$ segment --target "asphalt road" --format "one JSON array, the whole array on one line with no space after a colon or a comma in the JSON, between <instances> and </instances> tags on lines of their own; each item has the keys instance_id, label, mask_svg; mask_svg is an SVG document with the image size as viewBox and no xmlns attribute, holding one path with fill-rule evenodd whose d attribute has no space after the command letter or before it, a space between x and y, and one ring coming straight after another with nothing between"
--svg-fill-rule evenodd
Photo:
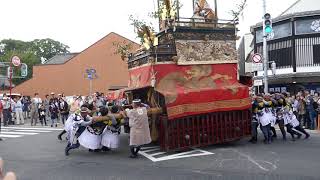
<instances>
[{"instance_id":1,"label":"asphalt road","mask_svg":"<svg viewBox=\"0 0 320 180\"><path fill-rule=\"evenodd\" d=\"M5 161L7 170L13 171L17 173L18 179L25 180L101 180L151 180L160 180L164 179L169 180L186 180L190 179L205 180L217 179L222 180L236 179L237 180L249 180L254 179L265 180L269 179L280 180L307 180L320 179L320 157L319 153L320 145L320 134L313 132L311 138L307 140L302 139L294 142L290 141L283 142L280 138L271 144L266 145L261 142L257 144L251 144L247 142L247 139L232 143L201 148L201 152L210 152L206 154L192 157L187 157L198 153L196 151L176 159L175 153L167 154L162 154L165 160L155 162L141 155L136 159L129 159L128 139L127 135L122 135L121 138L122 147L116 151L103 153L92 153L83 148L72 151L69 157L64 156L64 148L67 141L60 141L56 138L59 131L50 131L33 135L29 135L13 138L7 138L3 141L0 141L0 155ZM153 154L157 153L148 152L146 147L145 152ZM171 159L165 158L167 157L174 157ZM10 128L7 132L11 132Z\"/></svg>"}]
</instances>

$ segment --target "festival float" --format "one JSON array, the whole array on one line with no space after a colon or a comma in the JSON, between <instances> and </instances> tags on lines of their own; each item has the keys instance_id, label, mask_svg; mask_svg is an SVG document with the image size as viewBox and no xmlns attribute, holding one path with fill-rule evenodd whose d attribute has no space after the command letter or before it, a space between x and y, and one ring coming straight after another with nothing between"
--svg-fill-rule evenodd
<instances>
[{"instance_id":1,"label":"festival float","mask_svg":"<svg viewBox=\"0 0 320 180\"><path fill-rule=\"evenodd\" d=\"M129 54L127 59L130 78L128 88L108 93L111 98L116 99L126 97L130 103L134 98L139 98L145 103L150 105L153 110L149 113L152 140L160 144L161 149L166 151L177 150L223 143L237 140L250 135L251 117L250 113L251 103L248 86L238 82L238 73L236 43L236 28L233 21L220 20L205 0L194 1L194 15L190 18L179 18L178 6L169 0L160 1L159 10L160 32L154 33L151 28L145 25L140 26L137 31L143 39L142 46L137 52Z\"/></svg>"}]
</instances>

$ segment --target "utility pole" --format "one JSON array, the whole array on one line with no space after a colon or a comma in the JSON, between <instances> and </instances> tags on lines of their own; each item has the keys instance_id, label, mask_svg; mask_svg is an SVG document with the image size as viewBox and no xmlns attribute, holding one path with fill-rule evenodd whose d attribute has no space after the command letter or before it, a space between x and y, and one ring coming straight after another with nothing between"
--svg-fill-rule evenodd
<instances>
[{"instance_id":1,"label":"utility pole","mask_svg":"<svg viewBox=\"0 0 320 180\"><path fill-rule=\"evenodd\" d=\"M263 58L264 66L263 64L264 70L264 93L268 93L268 62L267 45L267 39L265 29L265 24L263 20L263 30L262 28L263 34ZM263 2L263 19L266 12L266 0L262 0Z\"/></svg>"},{"instance_id":2,"label":"utility pole","mask_svg":"<svg viewBox=\"0 0 320 180\"><path fill-rule=\"evenodd\" d=\"M218 19L218 11L217 0L214 0L215 11L216 19Z\"/></svg>"},{"instance_id":3,"label":"utility pole","mask_svg":"<svg viewBox=\"0 0 320 180\"><path fill-rule=\"evenodd\" d=\"M88 68L90 69L86 69L85 79L86 77L89 81L89 95L92 95L93 91L92 93L93 89L92 87L93 85L93 80L98 78L97 73L96 75L96 70L92 68Z\"/></svg>"},{"instance_id":4,"label":"utility pole","mask_svg":"<svg viewBox=\"0 0 320 180\"><path fill-rule=\"evenodd\" d=\"M92 83L93 79L89 79L89 84L90 82L89 87L89 94L91 97L92 93Z\"/></svg>"}]
</instances>

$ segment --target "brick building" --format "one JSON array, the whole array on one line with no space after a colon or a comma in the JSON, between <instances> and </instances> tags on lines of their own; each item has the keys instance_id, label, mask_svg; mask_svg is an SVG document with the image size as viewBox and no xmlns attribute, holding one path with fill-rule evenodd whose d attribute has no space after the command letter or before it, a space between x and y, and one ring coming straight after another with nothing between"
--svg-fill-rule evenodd
<instances>
[{"instance_id":1,"label":"brick building","mask_svg":"<svg viewBox=\"0 0 320 180\"><path fill-rule=\"evenodd\" d=\"M78 94L85 95L89 94L90 89L89 84L89 80L85 78L86 76L86 69L96 69L97 79L92 80L92 92L105 92L109 89L116 86L121 87L126 87L128 83L128 71L126 62L121 60L119 55L114 54L115 51L113 43L116 42L132 42L134 47L138 47L137 44L115 33L110 33L86 49L79 53L74 53L62 55L58 55L50 60L45 64L39 65L33 67L33 75L31 79L17 86L13 90L13 92L32 96L37 91L42 97L51 92L59 93L63 93L67 96Z\"/></svg>"}]
</instances>

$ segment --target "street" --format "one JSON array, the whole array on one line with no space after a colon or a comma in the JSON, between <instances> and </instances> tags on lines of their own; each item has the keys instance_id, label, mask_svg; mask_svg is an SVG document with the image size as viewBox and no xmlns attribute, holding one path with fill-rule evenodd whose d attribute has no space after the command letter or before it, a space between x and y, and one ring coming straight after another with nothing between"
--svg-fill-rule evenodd
<instances>
[{"instance_id":1,"label":"street","mask_svg":"<svg viewBox=\"0 0 320 180\"><path fill-rule=\"evenodd\" d=\"M170 153L160 152L156 146L142 148L139 158L135 159L128 158L129 154L128 144L128 137L125 133L121 135L121 148L112 152L104 152L94 153L82 148L71 151L70 157L64 155L65 140L59 141L57 137L59 130L52 128L43 128L39 127L35 128L18 126L18 128L12 127L2 129L2 136L5 140L0 142L0 155L4 160L6 164L5 170L17 172L18 179L24 180L65 179L71 180L72 179L82 180L93 179L107 179L118 180L135 179L139 180L158 179L176 179L180 180L193 179L241 179L245 180L254 179L274 179L307 180L320 179L320 158L318 154L320 145L320 134L315 131L310 132L312 137L307 140L301 139L294 142L290 140L283 142L279 137L272 144L266 145L261 142L254 144L248 143L246 139L232 143L190 150L190 152L172 152ZM7 135L17 135L11 137Z\"/></svg>"}]
</instances>

